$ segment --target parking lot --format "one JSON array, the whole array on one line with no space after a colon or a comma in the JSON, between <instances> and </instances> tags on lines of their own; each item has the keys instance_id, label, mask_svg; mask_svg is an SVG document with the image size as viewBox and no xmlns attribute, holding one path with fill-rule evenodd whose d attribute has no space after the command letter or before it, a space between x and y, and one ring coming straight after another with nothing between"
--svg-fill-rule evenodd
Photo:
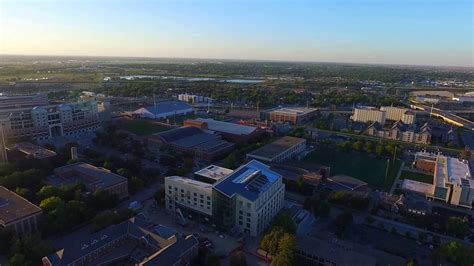
<instances>
[{"instance_id":1,"label":"parking lot","mask_svg":"<svg viewBox=\"0 0 474 266\"><path fill-rule=\"evenodd\" d=\"M188 219L188 223L186 226L182 226L176 222L174 215L167 212L164 208L154 205L153 200L149 200L144 203L144 206L142 212L154 223L163 225L172 229L181 234L186 235L196 233L202 240L207 239L213 245L210 247L216 254L222 258L228 256L230 252L241 246L238 239L213 229L209 226L204 225Z\"/></svg>"}]
</instances>

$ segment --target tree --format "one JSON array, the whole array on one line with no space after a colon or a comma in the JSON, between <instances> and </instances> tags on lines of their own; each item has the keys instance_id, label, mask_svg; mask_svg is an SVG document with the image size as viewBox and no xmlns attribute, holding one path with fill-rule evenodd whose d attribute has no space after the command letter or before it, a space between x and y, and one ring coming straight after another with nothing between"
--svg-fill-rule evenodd
<instances>
[{"instance_id":1,"label":"tree","mask_svg":"<svg viewBox=\"0 0 474 266\"><path fill-rule=\"evenodd\" d=\"M32 191L26 188L22 188L18 187L15 190L16 194L20 195L20 196L29 200L33 200L34 194L31 192Z\"/></svg>"},{"instance_id":2,"label":"tree","mask_svg":"<svg viewBox=\"0 0 474 266\"><path fill-rule=\"evenodd\" d=\"M128 185L129 191L132 195L134 194L140 190L144 187L144 181L141 179L137 177L131 177L128 182Z\"/></svg>"},{"instance_id":3,"label":"tree","mask_svg":"<svg viewBox=\"0 0 474 266\"><path fill-rule=\"evenodd\" d=\"M286 233L280 238L279 243L278 254L271 264L273 266L279 266L294 265L295 259L296 241L295 236L287 233Z\"/></svg>"},{"instance_id":4,"label":"tree","mask_svg":"<svg viewBox=\"0 0 474 266\"><path fill-rule=\"evenodd\" d=\"M284 212L277 214L273 220L272 227L278 227L283 228L284 231L288 233L294 234L296 231L296 225L293 220L291 216L286 213L282 213Z\"/></svg>"},{"instance_id":5,"label":"tree","mask_svg":"<svg viewBox=\"0 0 474 266\"><path fill-rule=\"evenodd\" d=\"M245 253L241 251L236 251L231 254L229 259L230 261L230 265L233 266L246 266L248 265L246 259Z\"/></svg>"},{"instance_id":6,"label":"tree","mask_svg":"<svg viewBox=\"0 0 474 266\"><path fill-rule=\"evenodd\" d=\"M64 201L60 198L56 196L52 196L41 201L39 207L46 211L47 212L51 211L55 209L62 208L64 205Z\"/></svg>"},{"instance_id":7,"label":"tree","mask_svg":"<svg viewBox=\"0 0 474 266\"><path fill-rule=\"evenodd\" d=\"M363 145L362 141L357 141L352 144L352 148L357 151L360 151L362 149L362 145Z\"/></svg>"},{"instance_id":8,"label":"tree","mask_svg":"<svg viewBox=\"0 0 474 266\"><path fill-rule=\"evenodd\" d=\"M272 230L263 237L261 242L260 245L261 248L266 251L270 254L274 256L276 255L278 251L279 241L281 238L285 233L284 229L280 227L274 227Z\"/></svg>"},{"instance_id":9,"label":"tree","mask_svg":"<svg viewBox=\"0 0 474 266\"><path fill-rule=\"evenodd\" d=\"M464 238L467 234L469 231L469 227L467 223L463 220L457 217L449 217L446 223L446 229L448 233L449 234L456 237Z\"/></svg>"},{"instance_id":10,"label":"tree","mask_svg":"<svg viewBox=\"0 0 474 266\"><path fill-rule=\"evenodd\" d=\"M365 152L370 153L374 152L373 151L373 146L372 142L368 141L366 141L364 147Z\"/></svg>"},{"instance_id":11,"label":"tree","mask_svg":"<svg viewBox=\"0 0 474 266\"><path fill-rule=\"evenodd\" d=\"M454 241L452 241L438 248L433 254L434 259L437 263L435 264L445 264L442 262L448 261L456 265L467 266L474 265L474 250Z\"/></svg>"},{"instance_id":12,"label":"tree","mask_svg":"<svg viewBox=\"0 0 474 266\"><path fill-rule=\"evenodd\" d=\"M164 206L165 202L166 193L164 185L161 185L157 191L156 191L154 195L154 199L155 199L158 205L163 206Z\"/></svg>"},{"instance_id":13,"label":"tree","mask_svg":"<svg viewBox=\"0 0 474 266\"><path fill-rule=\"evenodd\" d=\"M384 146L380 145L377 145L375 149L376 155L378 156L382 156L384 152Z\"/></svg>"},{"instance_id":14,"label":"tree","mask_svg":"<svg viewBox=\"0 0 474 266\"><path fill-rule=\"evenodd\" d=\"M346 232L347 228L350 224L352 221L353 217L351 212L347 211L344 212L336 218L335 224L336 226L336 235L341 238L344 234Z\"/></svg>"},{"instance_id":15,"label":"tree","mask_svg":"<svg viewBox=\"0 0 474 266\"><path fill-rule=\"evenodd\" d=\"M9 260L6 265L37 265L41 258L52 252L52 249L42 244L39 235L35 234L36 235L26 235L20 238L16 239L10 250L11 256Z\"/></svg>"},{"instance_id":16,"label":"tree","mask_svg":"<svg viewBox=\"0 0 474 266\"><path fill-rule=\"evenodd\" d=\"M132 174L130 170L126 168L120 168L117 170L117 174L127 178L130 178Z\"/></svg>"},{"instance_id":17,"label":"tree","mask_svg":"<svg viewBox=\"0 0 474 266\"><path fill-rule=\"evenodd\" d=\"M212 252L208 252L206 256L205 265L208 266L218 266L220 265L220 261L218 256L214 253Z\"/></svg>"},{"instance_id":18,"label":"tree","mask_svg":"<svg viewBox=\"0 0 474 266\"><path fill-rule=\"evenodd\" d=\"M424 232L419 232L418 235L419 240L421 241L425 241L427 238L427 234Z\"/></svg>"},{"instance_id":19,"label":"tree","mask_svg":"<svg viewBox=\"0 0 474 266\"><path fill-rule=\"evenodd\" d=\"M46 185L48 186L43 186L36 194L39 199L42 200L53 196L60 197L61 195L60 189L51 185Z\"/></svg>"}]
</instances>

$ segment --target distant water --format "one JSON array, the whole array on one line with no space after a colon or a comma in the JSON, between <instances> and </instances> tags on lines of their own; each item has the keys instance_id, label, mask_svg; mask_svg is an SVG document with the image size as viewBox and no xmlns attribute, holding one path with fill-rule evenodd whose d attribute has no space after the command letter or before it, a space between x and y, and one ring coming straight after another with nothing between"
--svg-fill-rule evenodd
<instances>
[{"instance_id":1,"label":"distant water","mask_svg":"<svg viewBox=\"0 0 474 266\"><path fill-rule=\"evenodd\" d=\"M175 80L183 80L191 82L208 81L226 82L231 83L259 83L264 82L264 80L250 79L219 79L215 78L193 77L188 77L170 76L166 76L146 75L130 75L126 76L120 76L120 79L129 80L145 79L162 80L170 79Z\"/></svg>"}]
</instances>

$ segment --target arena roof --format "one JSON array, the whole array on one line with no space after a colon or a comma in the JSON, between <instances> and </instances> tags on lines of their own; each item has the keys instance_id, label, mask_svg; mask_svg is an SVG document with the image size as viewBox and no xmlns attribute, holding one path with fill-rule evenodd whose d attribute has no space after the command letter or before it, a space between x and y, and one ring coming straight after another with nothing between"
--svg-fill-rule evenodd
<instances>
[{"instance_id":1,"label":"arena roof","mask_svg":"<svg viewBox=\"0 0 474 266\"><path fill-rule=\"evenodd\" d=\"M195 120L207 123L208 129L214 131L227 133L237 135L249 135L253 133L253 132L258 129L255 127L238 124L227 122L219 121L212 119L198 118Z\"/></svg>"}]
</instances>

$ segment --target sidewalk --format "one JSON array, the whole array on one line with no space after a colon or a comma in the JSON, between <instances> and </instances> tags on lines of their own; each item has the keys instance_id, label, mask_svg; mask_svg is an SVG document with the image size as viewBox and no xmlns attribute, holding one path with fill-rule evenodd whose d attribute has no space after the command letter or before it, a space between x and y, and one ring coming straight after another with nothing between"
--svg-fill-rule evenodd
<instances>
[{"instance_id":1,"label":"sidewalk","mask_svg":"<svg viewBox=\"0 0 474 266\"><path fill-rule=\"evenodd\" d=\"M405 163L403 160L402 163L400 167L395 180L391 188L389 193L392 194L393 194L395 189L397 188L397 184L399 184L400 182L399 178L400 178L401 173L405 167ZM400 185L401 188L401 183Z\"/></svg>"}]
</instances>

